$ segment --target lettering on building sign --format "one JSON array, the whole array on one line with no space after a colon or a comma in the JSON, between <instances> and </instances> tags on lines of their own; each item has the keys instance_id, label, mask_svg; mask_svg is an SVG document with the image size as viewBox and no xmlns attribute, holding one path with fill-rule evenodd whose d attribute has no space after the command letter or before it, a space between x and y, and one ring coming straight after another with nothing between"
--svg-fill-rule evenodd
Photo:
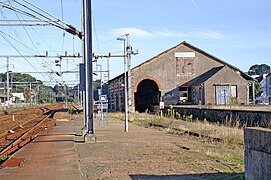
<instances>
[{"instance_id":1,"label":"lettering on building sign","mask_svg":"<svg viewBox=\"0 0 271 180\"><path fill-rule=\"evenodd\" d=\"M175 52L175 57L178 58L194 58L195 56L195 52Z\"/></svg>"}]
</instances>

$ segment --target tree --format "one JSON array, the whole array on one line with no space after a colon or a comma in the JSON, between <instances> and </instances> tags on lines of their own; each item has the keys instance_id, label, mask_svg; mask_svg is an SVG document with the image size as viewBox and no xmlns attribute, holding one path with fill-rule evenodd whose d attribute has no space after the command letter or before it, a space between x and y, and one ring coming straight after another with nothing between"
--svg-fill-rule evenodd
<instances>
[{"instance_id":1,"label":"tree","mask_svg":"<svg viewBox=\"0 0 271 180\"><path fill-rule=\"evenodd\" d=\"M256 97L261 95L262 91L261 88L261 84L259 82L255 82L254 84L255 94ZM249 88L250 93L249 91L249 98L252 99L253 97L252 98L253 93L253 89L251 85Z\"/></svg>"},{"instance_id":2,"label":"tree","mask_svg":"<svg viewBox=\"0 0 271 180\"><path fill-rule=\"evenodd\" d=\"M261 65L256 64L252 66L249 68L248 74L251 75L261 75L265 73L270 73L270 66L266 64L259 64Z\"/></svg>"},{"instance_id":3,"label":"tree","mask_svg":"<svg viewBox=\"0 0 271 180\"><path fill-rule=\"evenodd\" d=\"M93 81L93 85L94 99L95 101L99 100L98 89L101 89L101 80L95 80L97 81ZM104 95L106 94L107 96L108 92L108 84L104 83L102 85L102 94Z\"/></svg>"}]
</instances>

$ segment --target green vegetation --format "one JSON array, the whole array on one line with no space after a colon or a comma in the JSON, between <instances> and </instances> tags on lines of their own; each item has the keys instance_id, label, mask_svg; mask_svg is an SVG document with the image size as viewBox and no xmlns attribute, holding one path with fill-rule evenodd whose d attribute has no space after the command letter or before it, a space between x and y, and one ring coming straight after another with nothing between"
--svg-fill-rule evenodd
<instances>
[{"instance_id":1,"label":"green vegetation","mask_svg":"<svg viewBox=\"0 0 271 180\"><path fill-rule=\"evenodd\" d=\"M219 141L224 144L231 145L244 145L243 135L243 129L238 127L239 126L238 122L235 127L227 127L220 124L213 123L209 123L206 118L202 121L197 120L192 122L193 117L192 115L188 116L183 116L184 120L180 119L177 120L173 118L175 116L169 116L169 118L165 117L160 118L159 116L150 115L145 113L134 113L129 115L130 119L129 120L134 123L140 125L147 126L162 127L166 129L172 133L181 134L189 134L198 136L203 138L207 138L210 140ZM109 115L115 118L123 119L123 114L119 113L112 113Z\"/></svg>"},{"instance_id":2,"label":"green vegetation","mask_svg":"<svg viewBox=\"0 0 271 180\"><path fill-rule=\"evenodd\" d=\"M78 98L78 86L76 85L72 87L67 86L69 85L63 84L57 84L53 87L44 85L43 82L35 78L28 74L14 73L10 73L10 86L11 90L10 93L23 93L24 95L25 101L23 102L30 103L28 102L43 103L50 103L55 102L56 98L56 97L60 100L66 101L65 100L66 97L68 102L76 102ZM97 80L93 82L94 98L97 102L98 98L98 89L100 89L101 80ZM4 87L7 80L7 78L6 80L7 74L5 73L0 73L0 83L2 82ZM108 92L108 86L107 84L103 84L103 94L107 94ZM2 90L1 94L5 94L6 90ZM30 85L30 81L31 83L31 88Z\"/></svg>"},{"instance_id":3,"label":"green vegetation","mask_svg":"<svg viewBox=\"0 0 271 180\"><path fill-rule=\"evenodd\" d=\"M261 75L265 73L270 73L270 66L266 64L259 64L261 65L256 64L252 66L249 68L248 74L251 75Z\"/></svg>"}]
</instances>

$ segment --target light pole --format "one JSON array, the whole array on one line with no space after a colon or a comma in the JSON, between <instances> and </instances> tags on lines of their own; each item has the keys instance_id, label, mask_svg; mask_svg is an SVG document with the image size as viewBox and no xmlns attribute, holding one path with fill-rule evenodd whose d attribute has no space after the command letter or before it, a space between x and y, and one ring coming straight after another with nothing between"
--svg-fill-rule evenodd
<instances>
[{"instance_id":1,"label":"light pole","mask_svg":"<svg viewBox=\"0 0 271 180\"><path fill-rule=\"evenodd\" d=\"M123 41L124 45L124 99L125 115L125 132L128 132L128 114L127 99L127 83L126 68L126 48L125 43L126 39L122 37L118 37L117 40L122 41Z\"/></svg>"},{"instance_id":2,"label":"light pole","mask_svg":"<svg viewBox=\"0 0 271 180\"><path fill-rule=\"evenodd\" d=\"M98 72L97 66L98 67L99 65L100 69L100 82L101 80L100 85L100 93L98 90L98 96L100 103L99 101L100 107L100 114L102 121L103 119L103 106L102 102L100 98L100 95L104 94L102 92L102 84L103 86L102 81L102 65L100 64L96 64L96 72Z\"/></svg>"}]
</instances>

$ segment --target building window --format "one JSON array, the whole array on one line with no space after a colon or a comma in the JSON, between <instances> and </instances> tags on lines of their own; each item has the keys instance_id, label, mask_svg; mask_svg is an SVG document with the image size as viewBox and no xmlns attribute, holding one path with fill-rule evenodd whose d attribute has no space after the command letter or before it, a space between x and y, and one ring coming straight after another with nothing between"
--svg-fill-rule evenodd
<instances>
[{"instance_id":1,"label":"building window","mask_svg":"<svg viewBox=\"0 0 271 180\"><path fill-rule=\"evenodd\" d=\"M231 98L232 98L236 99L237 97L237 86L236 85L232 85L231 88Z\"/></svg>"},{"instance_id":2,"label":"building window","mask_svg":"<svg viewBox=\"0 0 271 180\"><path fill-rule=\"evenodd\" d=\"M199 91L199 99L201 102L202 98L202 88L200 86Z\"/></svg>"}]
</instances>

